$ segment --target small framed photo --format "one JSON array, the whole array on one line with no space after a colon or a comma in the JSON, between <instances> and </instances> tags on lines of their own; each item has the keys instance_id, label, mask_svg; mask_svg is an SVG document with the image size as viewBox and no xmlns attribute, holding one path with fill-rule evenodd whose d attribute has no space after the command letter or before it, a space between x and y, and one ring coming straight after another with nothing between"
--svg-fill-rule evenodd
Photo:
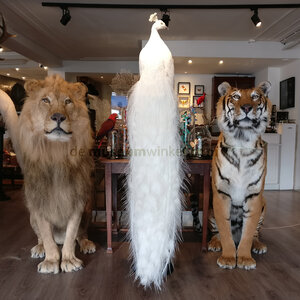
<instances>
[{"instance_id":1,"label":"small framed photo","mask_svg":"<svg viewBox=\"0 0 300 300\"><path fill-rule=\"evenodd\" d=\"M190 105L190 97L188 96L179 96L178 99L178 106L181 108L188 108Z\"/></svg>"},{"instance_id":2,"label":"small framed photo","mask_svg":"<svg viewBox=\"0 0 300 300\"><path fill-rule=\"evenodd\" d=\"M185 95L185 94L189 95L190 93L190 82L178 82L178 91L177 91L179 95Z\"/></svg>"},{"instance_id":3,"label":"small framed photo","mask_svg":"<svg viewBox=\"0 0 300 300\"><path fill-rule=\"evenodd\" d=\"M197 102L199 98L199 96L193 96L193 107L195 108L199 108L204 109L204 101L198 105Z\"/></svg>"},{"instance_id":4,"label":"small framed photo","mask_svg":"<svg viewBox=\"0 0 300 300\"><path fill-rule=\"evenodd\" d=\"M194 94L197 95L203 95L204 91L204 85L195 85L195 87Z\"/></svg>"}]
</instances>

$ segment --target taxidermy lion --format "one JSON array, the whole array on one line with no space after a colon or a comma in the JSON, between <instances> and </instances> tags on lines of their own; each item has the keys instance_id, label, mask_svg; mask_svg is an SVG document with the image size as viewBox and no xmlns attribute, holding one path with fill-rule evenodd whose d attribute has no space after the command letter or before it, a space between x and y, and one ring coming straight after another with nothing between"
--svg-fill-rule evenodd
<instances>
[{"instance_id":1,"label":"taxidermy lion","mask_svg":"<svg viewBox=\"0 0 300 300\"><path fill-rule=\"evenodd\" d=\"M77 271L83 267L83 262L75 257L75 244L76 238L83 253L95 253L95 244L87 239L86 231L91 209L91 173L93 165L93 159L89 152L93 143L87 108L84 100L87 89L82 83L68 83L58 76L52 76L40 81L34 80L27 81L24 86L28 96L19 119L16 113L14 105L8 95L0 90L0 111L4 118L15 148L18 160L24 175L25 202L30 213L30 223L38 238L38 244L31 249L31 257L36 258L46 257L38 266L38 273L58 273L60 269L65 272ZM61 262L60 259L60 252L57 244L63 244Z\"/></svg>"}]
</instances>

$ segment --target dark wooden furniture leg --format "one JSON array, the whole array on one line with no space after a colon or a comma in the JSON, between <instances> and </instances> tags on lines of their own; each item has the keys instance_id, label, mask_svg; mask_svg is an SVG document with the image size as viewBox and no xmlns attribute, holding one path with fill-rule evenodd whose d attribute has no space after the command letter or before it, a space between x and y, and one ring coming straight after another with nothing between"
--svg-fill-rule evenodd
<instances>
[{"instance_id":1,"label":"dark wooden furniture leg","mask_svg":"<svg viewBox=\"0 0 300 300\"><path fill-rule=\"evenodd\" d=\"M112 230L113 234L118 234L118 223L117 206L117 188L118 174L112 174L112 189L113 213L113 226Z\"/></svg>"},{"instance_id":2,"label":"dark wooden furniture leg","mask_svg":"<svg viewBox=\"0 0 300 300\"><path fill-rule=\"evenodd\" d=\"M106 210L107 230L107 253L113 253L112 248L112 167L111 163L109 163L105 165L105 185L106 205Z\"/></svg>"},{"instance_id":3,"label":"dark wooden furniture leg","mask_svg":"<svg viewBox=\"0 0 300 300\"><path fill-rule=\"evenodd\" d=\"M209 204L210 190L210 166L206 164L205 167L204 173L203 192L203 215L202 222L203 226L202 231L202 251L205 252L207 251L207 237L208 217Z\"/></svg>"}]
</instances>

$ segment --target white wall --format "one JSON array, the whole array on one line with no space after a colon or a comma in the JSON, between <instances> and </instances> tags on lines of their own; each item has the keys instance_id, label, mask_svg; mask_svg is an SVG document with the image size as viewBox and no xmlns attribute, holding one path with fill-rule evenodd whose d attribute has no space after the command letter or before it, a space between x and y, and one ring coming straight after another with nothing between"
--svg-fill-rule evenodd
<instances>
[{"instance_id":1,"label":"white wall","mask_svg":"<svg viewBox=\"0 0 300 300\"><path fill-rule=\"evenodd\" d=\"M280 73L281 73L280 68L271 67L269 68L268 69L268 78L267 80L271 82L272 85L271 90L269 96L270 101L271 99L272 104L277 106L277 110L279 110L280 90L279 91Z\"/></svg>"},{"instance_id":2,"label":"white wall","mask_svg":"<svg viewBox=\"0 0 300 300\"><path fill-rule=\"evenodd\" d=\"M289 111L289 118L291 119L295 119L296 121L297 126L296 147L296 153L295 174L294 189L300 189L300 131L299 127L300 121L300 60L291 63L281 68L280 73L280 80L282 80L286 79L290 77L295 77L295 108L290 108L285 111Z\"/></svg>"},{"instance_id":3,"label":"white wall","mask_svg":"<svg viewBox=\"0 0 300 300\"><path fill-rule=\"evenodd\" d=\"M277 110L279 110L279 92L280 72L280 68L270 67L262 70L254 74L255 78L255 84L256 86L260 83L264 81L270 81L271 85L272 85L271 90L269 96L269 98L273 104L277 106Z\"/></svg>"},{"instance_id":4,"label":"white wall","mask_svg":"<svg viewBox=\"0 0 300 300\"><path fill-rule=\"evenodd\" d=\"M263 69L260 71L254 74L255 78L255 85L257 86L260 82L268 80L268 68L264 68L266 69Z\"/></svg>"}]
</instances>

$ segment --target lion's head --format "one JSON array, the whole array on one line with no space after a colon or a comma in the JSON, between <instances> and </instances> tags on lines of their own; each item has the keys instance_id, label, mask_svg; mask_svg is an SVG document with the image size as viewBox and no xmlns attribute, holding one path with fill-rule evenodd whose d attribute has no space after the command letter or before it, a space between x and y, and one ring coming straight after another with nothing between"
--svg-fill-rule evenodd
<instances>
[{"instance_id":1,"label":"lion's head","mask_svg":"<svg viewBox=\"0 0 300 300\"><path fill-rule=\"evenodd\" d=\"M255 88L249 89L238 89L230 86L227 82L224 82L217 88L221 96L217 105L217 116L220 129L223 133L236 139L247 141L251 140L252 137L255 138L260 135L265 131L271 111L271 103L267 96L272 85L268 82L263 82Z\"/></svg>"},{"instance_id":2,"label":"lion's head","mask_svg":"<svg viewBox=\"0 0 300 300\"><path fill-rule=\"evenodd\" d=\"M91 147L92 140L90 123L87 108L85 102L85 97L87 90L86 86L80 83L68 83L57 75L47 77L45 80L31 80L26 82L24 87L28 96L26 100L21 114L19 123L20 129L20 146L25 154L33 156L51 155L55 160L55 156L69 155L73 148L77 148L86 151Z\"/></svg>"}]
</instances>

